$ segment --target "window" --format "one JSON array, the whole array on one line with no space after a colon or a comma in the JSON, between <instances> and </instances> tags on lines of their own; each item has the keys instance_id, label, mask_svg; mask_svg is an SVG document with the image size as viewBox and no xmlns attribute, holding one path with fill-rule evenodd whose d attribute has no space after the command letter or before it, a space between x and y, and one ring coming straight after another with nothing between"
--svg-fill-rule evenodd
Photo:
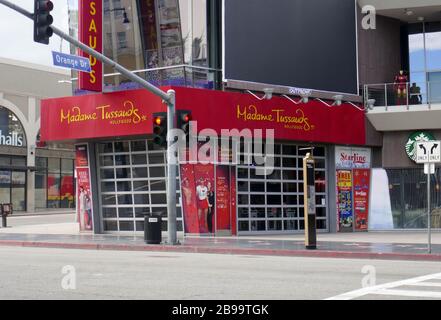
<instances>
[{"instance_id":1,"label":"window","mask_svg":"<svg viewBox=\"0 0 441 320\"><path fill-rule=\"evenodd\" d=\"M36 160L35 185L35 204L36 208L75 208L75 195L74 172L74 159L47 158L37 157Z\"/></svg>"},{"instance_id":2,"label":"window","mask_svg":"<svg viewBox=\"0 0 441 320\"><path fill-rule=\"evenodd\" d=\"M165 152L154 150L152 144L145 140L137 140L135 141L120 141L97 144L100 186L102 215L104 222L104 230L109 232L122 231L132 232L144 230L144 213L155 212L167 212L166 204ZM180 212L179 198L177 202L178 224L178 230L182 231L182 216ZM167 227L167 219L164 215L164 231Z\"/></svg>"},{"instance_id":3,"label":"window","mask_svg":"<svg viewBox=\"0 0 441 320\"><path fill-rule=\"evenodd\" d=\"M264 175L258 174L260 170L251 164L242 163L237 166L238 218L238 230L240 234L260 232L283 233L301 232L304 225L303 220L303 173L302 169L305 152L304 147L290 144L276 144L274 161L283 165ZM316 172L316 203L317 209L320 214L317 218L317 224L320 230L327 230L326 185L326 151L324 147L317 146L314 150L314 157L317 163ZM241 148L241 157L245 152L245 148Z\"/></svg>"},{"instance_id":4,"label":"window","mask_svg":"<svg viewBox=\"0 0 441 320\"><path fill-rule=\"evenodd\" d=\"M411 86L418 87L415 91L421 94L421 97L416 96L417 103L427 103L428 101L437 103L441 101L441 96L439 92L441 88L441 63L441 22L423 23L413 24L409 25L409 33L408 37L409 43L409 65L410 77L409 81Z\"/></svg>"},{"instance_id":5,"label":"window","mask_svg":"<svg viewBox=\"0 0 441 320\"><path fill-rule=\"evenodd\" d=\"M117 33L118 39L118 47L119 49L123 49L127 48L127 43L126 32L119 32Z\"/></svg>"}]
</instances>

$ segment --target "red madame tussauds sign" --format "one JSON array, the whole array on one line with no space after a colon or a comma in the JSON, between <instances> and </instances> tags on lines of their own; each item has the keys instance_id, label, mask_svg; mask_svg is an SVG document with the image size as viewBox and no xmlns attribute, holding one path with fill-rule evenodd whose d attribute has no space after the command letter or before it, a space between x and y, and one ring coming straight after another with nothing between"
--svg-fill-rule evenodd
<instances>
[{"instance_id":1,"label":"red madame tussauds sign","mask_svg":"<svg viewBox=\"0 0 441 320\"><path fill-rule=\"evenodd\" d=\"M240 132L244 130L262 130L264 139L266 129L274 130L275 139L283 140L352 145L365 145L365 113L349 105L329 108L314 100L304 105L295 105L284 98L274 96L272 100L259 101L247 94L178 87L172 87L176 92L176 105L178 110L191 110L192 119L197 122L197 130L210 129L220 135L226 130L232 131L236 129ZM131 90L118 92L43 100L41 111L41 137L43 141L57 141L145 135L152 133L152 113L167 111L161 99L146 90ZM162 88L166 91L171 88Z\"/></svg>"},{"instance_id":2,"label":"red madame tussauds sign","mask_svg":"<svg viewBox=\"0 0 441 320\"><path fill-rule=\"evenodd\" d=\"M103 48L102 41L102 17L103 13L102 4L102 0L79 0L79 40L90 47L101 53ZM79 72L79 89L91 91L95 91L102 92L103 72L102 63L95 58L81 51L80 55L84 57L89 58L91 67L91 73Z\"/></svg>"}]
</instances>

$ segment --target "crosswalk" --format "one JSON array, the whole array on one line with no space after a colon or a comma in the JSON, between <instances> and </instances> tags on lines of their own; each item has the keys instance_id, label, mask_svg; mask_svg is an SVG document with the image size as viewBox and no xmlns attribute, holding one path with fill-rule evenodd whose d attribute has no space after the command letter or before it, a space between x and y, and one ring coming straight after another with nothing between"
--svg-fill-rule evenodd
<instances>
[{"instance_id":1,"label":"crosswalk","mask_svg":"<svg viewBox=\"0 0 441 320\"><path fill-rule=\"evenodd\" d=\"M348 300L369 298L370 295L379 296L379 299L386 296L394 298L404 298L435 299L441 299L441 273L429 275L398 281L375 286L367 287L349 292L326 299L327 300Z\"/></svg>"}]
</instances>

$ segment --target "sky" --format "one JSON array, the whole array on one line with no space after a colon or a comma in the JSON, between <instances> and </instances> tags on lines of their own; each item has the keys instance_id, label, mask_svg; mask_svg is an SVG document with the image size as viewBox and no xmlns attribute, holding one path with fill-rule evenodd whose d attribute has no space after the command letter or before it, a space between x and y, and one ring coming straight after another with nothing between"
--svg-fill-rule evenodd
<instances>
[{"instance_id":1,"label":"sky","mask_svg":"<svg viewBox=\"0 0 441 320\"><path fill-rule=\"evenodd\" d=\"M61 51L65 53L70 53L69 46L66 41L62 41L57 35L53 35L50 39L50 45L39 44L33 41L33 21L17 12L0 4L0 44L0 57L29 62L49 66L53 65L51 51ZM54 4L54 9L51 13L54 19L54 25L68 34L68 9L67 0L51 0ZM34 0L9 0L13 3L33 13Z\"/></svg>"}]
</instances>

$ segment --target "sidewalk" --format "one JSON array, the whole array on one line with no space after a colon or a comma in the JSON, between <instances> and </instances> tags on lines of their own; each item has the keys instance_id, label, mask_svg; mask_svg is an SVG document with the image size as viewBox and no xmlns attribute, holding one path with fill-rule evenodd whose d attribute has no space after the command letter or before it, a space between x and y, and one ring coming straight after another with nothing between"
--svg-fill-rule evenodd
<instances>
[{"instance_id":1,"label":"sidewalk","mask_svg":"<svg viewBox=\"0 0 441 320\"><path fill-rule=\"evenodd\" d=\"M126 236L116 235L70 234L44 234L14 233L12 228L6 232L0 232L0 246L14 246L76 249L167 252L184 252L222 254L290 256L365 259L410 260L433 261L441 261L441 233L434 233L433 254L427 254L427 245L422 240L427 236L423 233L404 233L400 232L352 234L318 234L318 250L305 250L302 235L284 236L237 237L223 238L193 237L180 237L181 244L177 246L162 245L146 245L141 235ZM408 240L422 242L420 243L413 243ZM343 241L346 235L349 241ZM390 242L380 242L386 239Z\"/></svg>"},{"instance_id":2,"label":"sidewalk","mask_svg":"<svg viewBox=\"0 0 441 320\"><path fill-rule=\"evenodd\" d=\"M73 214L75 213L75 209L39 209L33 212L22 212L20 211L16 212L15 211L11 217L26 217L39 216L52 215L69 214Z\"/></svg>"}]
</instances>

